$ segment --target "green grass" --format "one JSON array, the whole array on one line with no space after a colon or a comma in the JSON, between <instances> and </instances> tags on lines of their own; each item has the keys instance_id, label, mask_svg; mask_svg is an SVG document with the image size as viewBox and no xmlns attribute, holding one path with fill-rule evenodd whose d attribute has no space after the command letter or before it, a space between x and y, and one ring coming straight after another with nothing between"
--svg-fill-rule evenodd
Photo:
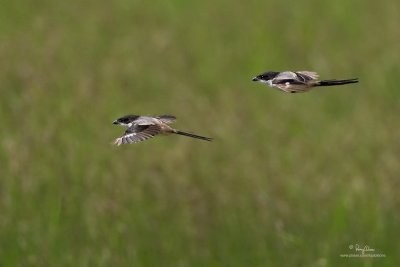
<instances>
[{"instance_id":1,"label":"green grass","mask_svg":"<svg viewBox=\"0 0 400 267\"><path fill-rule=\"evenodd\" d=\"M0 11L0 135L0 266L345 266L399 266L400 258L399 135L400 92L395 82L400 71L398 54L400 9L399 1L295 1L177 1L25 1L2 1ZM144 143L116 148L109 144L124 130L111 124L115 118L127 114L175 114L178 118L176 128L214 137L216 141L208 143L177 136L154 139ZM250 81L253 76L264 70L317 70L323 79L360 77L360 84L317 89L306 94L285 94ZM357 243L375 248L377 253L386 254L386 258L341 258L339 254L350 253L349 245Z\"/></svg>"}]
</instances>

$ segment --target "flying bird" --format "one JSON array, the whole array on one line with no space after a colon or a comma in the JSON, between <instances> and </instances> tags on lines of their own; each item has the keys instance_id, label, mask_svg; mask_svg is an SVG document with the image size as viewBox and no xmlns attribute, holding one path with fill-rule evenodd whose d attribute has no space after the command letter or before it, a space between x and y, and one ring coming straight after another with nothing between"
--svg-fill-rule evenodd
<instances>
[{"instance_id":1,"label":"flying bird","mask_svg":"<svg viewBox=\"0 0 400 267\"><path fill-rule=\"evenodd\" d=\"M307 71L295 71L297 72L288 71L280 72L268 71L253 78L252 80L263 83L273 88L277 88L285 92L290 93L305 92L315 87L324 86L344 85L345 84L358 83L358 78L341 80L318 80L319 75L315 72Z\"/></svg>"},{"instance_id":2,"label":"flying bird","mask_svg":"<svg viewBox=\"0 0 400 267\"><path fill-rule=\"evenodd\" d=\"M177 130L168 125L176 120L176 117L171 115L151 116L127 115L114 121L113 124L120 125L127 127L127 129L124 134L120 137L116 138L114 144L118 146L122 144L135 143L147 140L159 134L166 135L172 134L176 134L194 138L207 141L212 141L212 138L197 135Z\"/></svg>"}]
</instances>

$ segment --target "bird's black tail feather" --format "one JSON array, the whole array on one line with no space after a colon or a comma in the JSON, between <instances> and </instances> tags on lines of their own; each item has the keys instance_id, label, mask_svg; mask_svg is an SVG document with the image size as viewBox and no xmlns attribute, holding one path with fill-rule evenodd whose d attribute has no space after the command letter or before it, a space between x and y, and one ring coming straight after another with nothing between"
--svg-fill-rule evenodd
<instances>
[{"instance_id":1,"label":"bird's black tail feather","mask_svg":"<svg viewBox=\"0 0 400 267\"><path fill-rule=\"evenodd\" d=\"M212 138L201 136L185 132L177 130L173 133L185 136L194 138L207 141L212 141Z\"/></svg>"},{"instance_id":2,"label":"bird's black tail feather","mask_svg":"<svg viewBox=\"0 0 400 267\"><path fill-rule=\"evenodd\" d=\"M354 83L358 83L358 78L353 78L355 79L338 80L323 80L318 82L317 85L318 86L328 86L341 85Z\"/></svg>"}]
</instances>

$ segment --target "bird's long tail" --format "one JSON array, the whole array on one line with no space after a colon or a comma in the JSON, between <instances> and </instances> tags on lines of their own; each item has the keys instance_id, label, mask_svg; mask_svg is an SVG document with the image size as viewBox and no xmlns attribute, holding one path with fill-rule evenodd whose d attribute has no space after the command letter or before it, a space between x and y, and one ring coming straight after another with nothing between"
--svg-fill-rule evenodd
<instances>
[{"instance_id":1,"label":"bird's long tail","mask_svg":"<svg viewBox=\"0 0 400 267\"><path fill-rule=\"evenodd\" d=\"M212 138L201 136L190 133L185 132L177 130L175 130L174 133L177 134L185 136L194 138L207 141L212 141Z\"/></svg>"},{"instance_id":2,"label":"bird's long tail","mask_svg":"<svg viewBox=\"0 0 400 267\"><path fill-rule=\"evenodd\" d=\"M330 86L341 85L354 83L358 83L358 78L353 78L355 79L338 80L324 80L320 81L315 85L318 86Z\"/></svg>"}]
</instances>

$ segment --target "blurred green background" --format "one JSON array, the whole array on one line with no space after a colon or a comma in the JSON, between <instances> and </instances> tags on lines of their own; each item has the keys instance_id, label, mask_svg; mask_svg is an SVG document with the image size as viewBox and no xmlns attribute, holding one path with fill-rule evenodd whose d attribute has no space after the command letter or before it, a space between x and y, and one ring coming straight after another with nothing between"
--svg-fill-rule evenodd
<instances>
[{"instance_id":1,"label":"blurred green background","mask_svg":"<svg viewBox=\"0 0 400 267\"><path fill-rule=\"evenodd\" d=\"M1 1L0 16L0 146L0 266L330 266L400 266L400 201L399 82L400 4L398 0L375 1L371 0L299 1L185 1L181 0L51 1ZM110 143L124 131L112 124L113 119L128 114L175 114L178 118L176 128L216 138L209 143L179 136L160 137L135 145L115 147ZM251 81L252 77L266 70L315 70L325 79L360 78L359 85L319 88L305 94L286 94ZM341 258L340 254L350 254L350 244L368 245L386 258Z\"/></svg>"}]
</instances>

